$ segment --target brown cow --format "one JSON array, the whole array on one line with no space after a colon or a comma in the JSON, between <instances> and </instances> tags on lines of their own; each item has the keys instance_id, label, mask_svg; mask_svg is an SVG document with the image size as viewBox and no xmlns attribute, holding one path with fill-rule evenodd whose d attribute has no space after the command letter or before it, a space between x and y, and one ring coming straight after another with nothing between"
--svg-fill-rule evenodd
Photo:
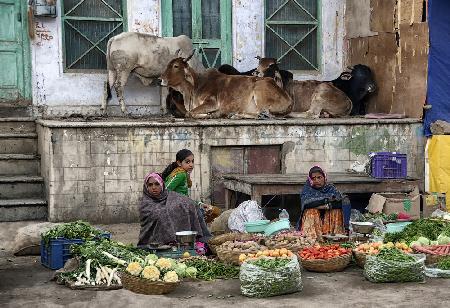
<instances>
[{"instance_id":1,"label":"brown cow","mask_svg":"<svg viewBox=\"0 0 450 308\"><path fill-rule=\"evenodd\" d=\"M161 85L170 87L182 93L184 98L184 102L187 112L186 117L201 118L218 118L222 117L245 118L257 118L262 114L277 115L284 116L290 112L293 104L291 99L284 90L277 86L273 79L256 77L226 75L219 72L215 69L209 69L204 72L198 73L189 66L187 62L192 55L187 58L177 58L170 61L165 71L161 76Z\"/></svg>"},{"instance_id":2,"label":"brown cow","mask_svg":"<svg viewBox=\"0 0 450 308\"><path fill-rule=\"evenodd\" d=\"M290 116L295 117L314 118L318 118L322 115L327 115L333 117L339 117L348 116L352 109L352 102L345 93L336 87L330 82L326 82L311 80L306 81L289 80L282 86L292 99L294 105ZM261 77L269 77L274 78L280 85L280 76L276 59L272 58L260 58L259 64L257 68L257 75Z\"/></svg>"}]
</instances>

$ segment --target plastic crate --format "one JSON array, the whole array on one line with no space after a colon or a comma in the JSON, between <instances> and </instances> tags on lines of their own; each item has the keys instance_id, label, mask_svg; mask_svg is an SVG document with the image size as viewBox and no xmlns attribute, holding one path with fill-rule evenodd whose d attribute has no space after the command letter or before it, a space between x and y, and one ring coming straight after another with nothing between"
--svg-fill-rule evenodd
<instances>
[{"instance_id":1,"label":"plastic crate","mask_svg":"<svg viewBox=\"0 0 450 308\"><path fill-rule=\"evenodd\" d=\"M41 260L41 264L51 269L56 270L64 267L65 262L72 257L70 247L74 244L81 244L85 241L81 239L72 239L59 238L55 239L51 239L46 247L44 240L41 240L40 248ZM103 238L111 238L111 233L105 233L100 236Z\"/></svg>"},{"instance_id":2,"label":"plastic crate","mask_svg":"<svg viewBox=\"0 0 450 308\"><path fill-rule=\"evenodd\" d=\"M406 154L402 154L394 152L378 152L376 153L371 153L371 173L372 177L376 178L385 179L390 179L407 178L407 158Z\"/></svg>"}]
</instances>

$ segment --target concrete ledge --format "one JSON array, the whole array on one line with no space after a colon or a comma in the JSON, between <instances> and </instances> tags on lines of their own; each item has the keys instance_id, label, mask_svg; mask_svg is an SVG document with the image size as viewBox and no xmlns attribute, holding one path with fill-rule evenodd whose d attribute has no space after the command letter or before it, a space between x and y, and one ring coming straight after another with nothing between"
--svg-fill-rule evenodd
<instances>
[{"instance_id":1,"label":"concrete ledge","mask_svg":"<svg viewBox=\"0 0 450 308\"><path fill-rule=\"evenodd\" d=\"M65 120L51 120L39 119L35 122L45 127L56 128L101 128L124 127L195 127L228 126L249 126L272 125L290 126L294 125L311 126L354 125L393 124L409 124L422 123L421 119L412 118L398 119L367 119L363 118L321 119L282 119L260 120L240 120L218 119L193 120L189 119L159 118L149 118L148 120L138 119L108 118L103 119L97 119L90 121L83 121L67 119Z\"/></svg>"}]
</instances>

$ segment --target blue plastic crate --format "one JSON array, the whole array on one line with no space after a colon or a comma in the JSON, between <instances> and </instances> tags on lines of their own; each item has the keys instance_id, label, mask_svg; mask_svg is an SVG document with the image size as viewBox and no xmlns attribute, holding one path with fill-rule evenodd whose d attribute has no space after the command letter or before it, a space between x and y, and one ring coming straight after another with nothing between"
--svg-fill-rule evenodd
<instances>
[{"instance_id":1,"label":"blue plastic crate","mask_svg":"<svg viewBox=\"0 0 450 308\"><path fill-rule=\"evenodd\" d=\"M402 154L394 152L379 152L375 153L371 153L371 173L372 177L376 178L385 179L399 179L407 177L407 158L406 154Z\"/></svg>"},{"instance_id":2,"label":"blue plastic crate","mask_svg":"<svg viewBox=\"0 0 450 308\"><path fill-rule=\"evenodd\" d=\"M51 239L46 247L44 240L41 240L40 250L41 258L41 264L51 269L56 270L64 267L65 262L72 257L71 250L70 251L71 245L78 244L82 244L85 240L77 239L72 239L59 238L55 239ZM111 233L105 233L100 236L103 238L111 238Z\"/></svg>"}]
</instances>

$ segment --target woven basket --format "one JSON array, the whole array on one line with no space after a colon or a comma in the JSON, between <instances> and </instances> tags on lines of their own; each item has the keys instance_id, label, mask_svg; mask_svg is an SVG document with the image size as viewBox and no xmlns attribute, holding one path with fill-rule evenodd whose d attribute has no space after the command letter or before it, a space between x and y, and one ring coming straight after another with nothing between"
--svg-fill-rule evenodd
<instances>
[{"instance_id":1,"label":"woven basket","mask_svg":"<svg viewBox=\"0 0 450 308\"><path fill-rule=\"evenodd\" d=\"M307 260L301 260L302 267L309 271L316 272L335 272L344 270L349 264L352 258L352 254L350 253L345 255L339 256L331 259L325 260L321 259Z\"/></svg>"},{"instance_id":2,"label":"woven basket","mask_svg":"<svg viewBox=\"0 0 450 308\"><path fill-rule=\"evenodd\" d=\"M154 282L147 279L131 275L125 272L121 272L120 275L123 288L131 291L137 293L149 295L155 295L166 294L171 292L178 286L179 282L164 282L158 281Z\"/></svg>"},{"instance_id":3,"label":"woven basket","mask_svg":"<svg viewBox=\"0 0 450 308\"><path fill-rule=\"evenodd\" d=\"M239 257L241 254L256 253L258 250L237 250L237 251L225 249L222 247L218 246L216 249L218 258L223 262L235 265L240 265ZM261 246L259 250L264 250L268 249L264 246Z\"/></svg>"},{"instance_id":4,"label":"woven basket","mask_svg":"<svg viewBox=\"0 0 450 308\"><path fill-rule=\"evenodd\" d=\"M354 250L353 249L353 254L356 263L359 267L364 268L364 267L366 260L366 255L365 253Z\"/></svg>"}]
</instances>

